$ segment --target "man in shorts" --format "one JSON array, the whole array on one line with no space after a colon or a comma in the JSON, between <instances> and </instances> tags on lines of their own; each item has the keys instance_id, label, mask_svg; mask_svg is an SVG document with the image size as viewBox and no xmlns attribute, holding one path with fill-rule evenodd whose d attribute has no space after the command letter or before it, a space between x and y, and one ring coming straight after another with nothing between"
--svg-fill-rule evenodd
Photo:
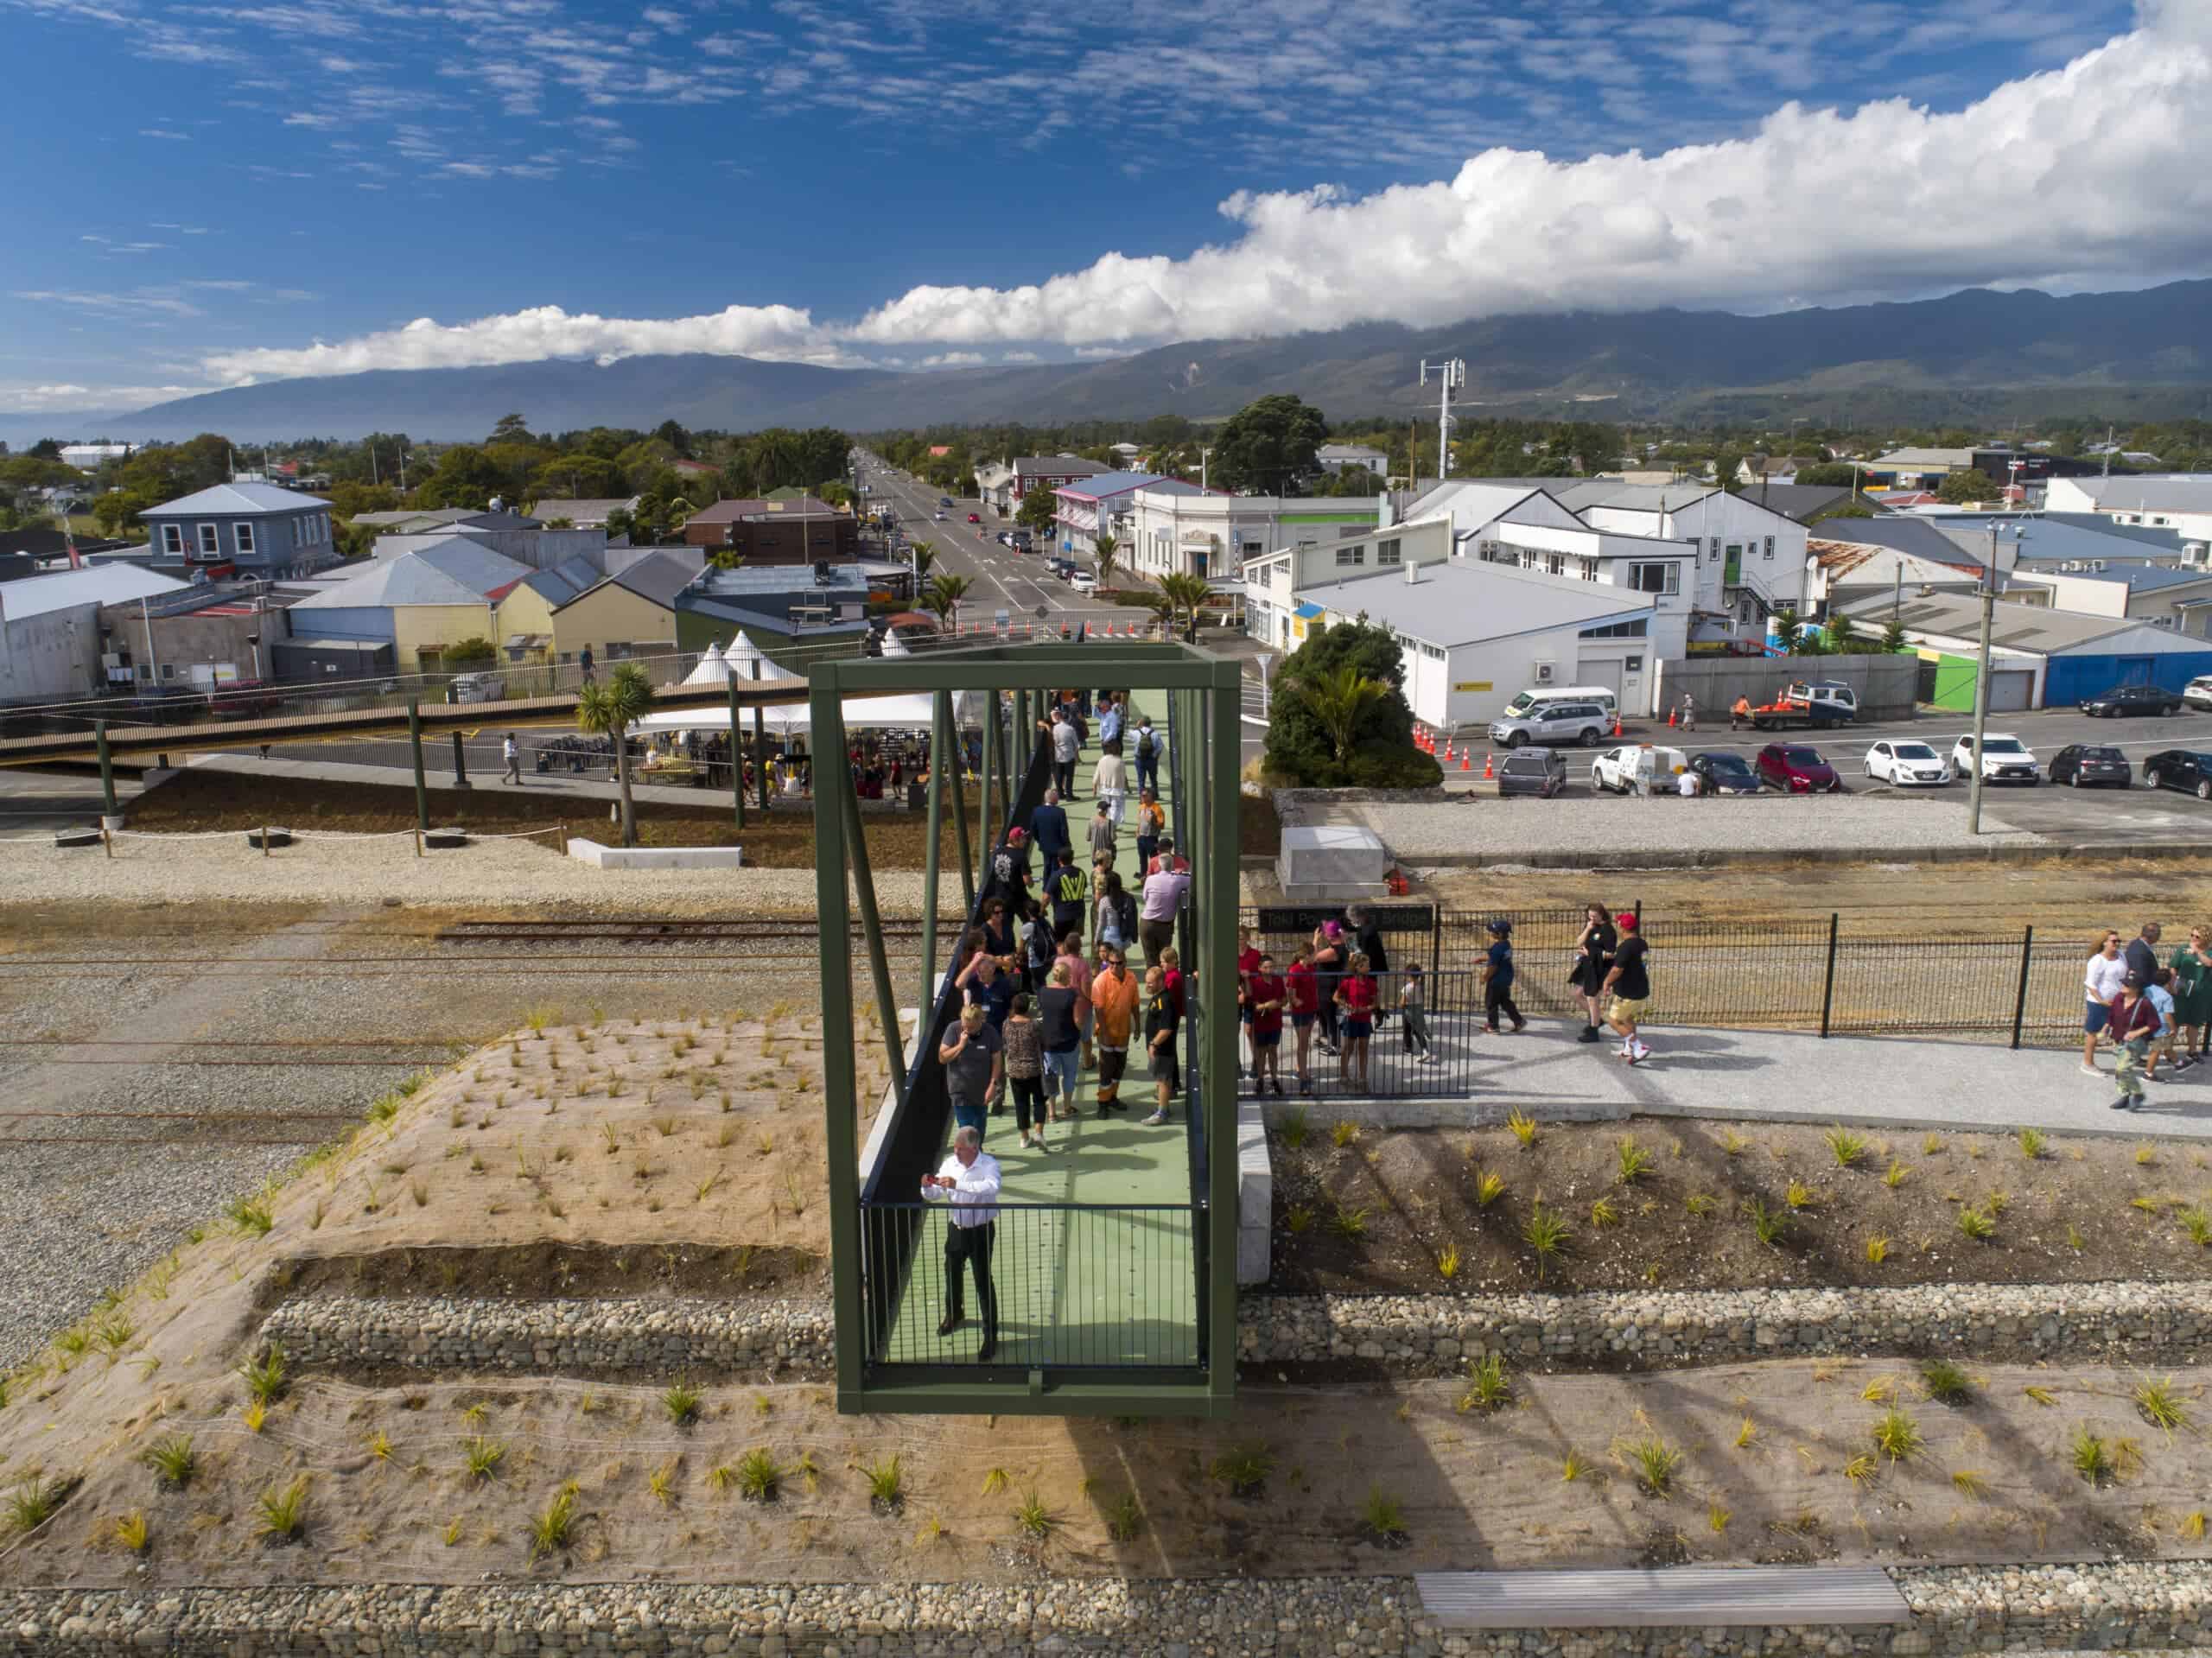
<instances>
[{"instance_id":1,"label":"man in shorts","mask_svg":"<svg viewBox=\"0 0 2212 1658\"><path fill-rule=\"evenodd\" d=\"M1611 994L1608 1022L1623 1041L1618 1055L1632 1065L1649 1057L1649 1050L1641 1042L1637 1028L1651 994L1647 966L1648 944L1641 934L1637 915L1624 912L1614 918L1620 941L1613 954L1612 965L1603 981L1603 989Z\"/></svg>"},{"instance_id":2,"label":"man in shorts","mask_svg":"<svg viewBox=\"0 0 2212 1658\"><path fill-rule=\"evenodd\" d=\"M1179 1083L1179 1070L1175 1044L1180 1013L1178 998L1166 984L1164 969L1156 963L1147 967L1144 983L1143 1008L1145 1040L1151 1073L1155 1087L1155 1111L1141 1121L1145 1127L1166 1124L1168 1103Z\"/></svg>"},{"instance_id":3,"label":"man in shorts","mask_svg":"<svg viewBox=\"0 0 2212 1658\"><path fill-rule=\"evenodd\" d=\"M1140 996L1140 987L1126 966L1126 954L1119 946L1107 946L1100 951L1101 968L1092 977L1090 988L1097 1059L1097 1111L1101 1116L1126 1108L1118 1101L1118 1089L1124 1072Z\"/></svg>"}]
</instances>

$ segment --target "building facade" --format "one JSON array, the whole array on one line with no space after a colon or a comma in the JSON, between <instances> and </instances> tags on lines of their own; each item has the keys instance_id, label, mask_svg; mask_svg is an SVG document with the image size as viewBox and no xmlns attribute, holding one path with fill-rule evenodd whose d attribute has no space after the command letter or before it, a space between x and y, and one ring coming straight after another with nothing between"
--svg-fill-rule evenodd
<instances>
[{"instance_id":1,"label":"building facade","mask_svg":"<svg viewBox=\"0 0 2212 1658\"><path fill-rule=\"evenodd\" d=\"M232 572L261 576L302 573L339 562L329 502L319 497L265 485L226 483L144 511L139 515L156 560L179 559L186 566L212 576Z\"/></svg>"},{"instance_id":2,"label":"building facade","mask_svg":"<svg viewBox=\"0 0 2212 1658\"><path fill-rule=\"evenodd\" d=\"M1128 541L1122 550L1123 566L1152 580L1174 572L1218 581L1237 579L1248 562L1284 546L1319 545L1376 528L1381 518L1382 498L1280 498L1191 492L1189 486L1141 487L1129 497Z\"/></svg>"},{"instance_id":3,"label":"building facade","mask_svg":"<svg viewBox=\"0 0 2212 1658\"><path fill-rule=\"evenodd\" d=\"M734 549L747 565L810 565L815 562L849 562L860 557L859 519L808 496L789 501L753 499L723 501L702 510L687 522L683 537L688 544L702 548Z\"/></svg>"}]
</instances>

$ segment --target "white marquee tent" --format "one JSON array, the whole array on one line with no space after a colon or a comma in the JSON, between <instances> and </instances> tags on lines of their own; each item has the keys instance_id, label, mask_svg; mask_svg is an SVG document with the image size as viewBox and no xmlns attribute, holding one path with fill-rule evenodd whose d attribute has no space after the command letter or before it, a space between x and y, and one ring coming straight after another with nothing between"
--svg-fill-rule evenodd
<instances>
[{"instance_id":1,"label":"white marquee tent","mask_svg":"<svg viewBox=\"0 0 2212 1658\"><path fill-rule=\"evenodd\" d=\"M758 682L788 681L804 684L804 680L764 656L741 632L726 652L711 645L683 683L687 685L721 685L733 674L745 684ZM931 696L926 693L904 693L844 699L843 717L847 729L927 729L932 721ZM727 731L730 715L726 707L668 710L647 715L631 727L632 733L643 735L683 730ZM767 732L782 737L810 729L811 708L805 702L766 707L760 711ZM743 715L746 729L752 728L751 710ZM956 697L956 709L965 696Z\"/></svg>"}]
</instances>

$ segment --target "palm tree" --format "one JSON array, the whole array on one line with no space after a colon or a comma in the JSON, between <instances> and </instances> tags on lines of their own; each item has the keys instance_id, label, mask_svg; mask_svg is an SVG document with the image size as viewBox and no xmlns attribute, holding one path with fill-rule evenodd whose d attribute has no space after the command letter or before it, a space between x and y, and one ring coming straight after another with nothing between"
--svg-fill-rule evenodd
<instances>
[{"instance_id":1,"label":"palm tree","mask_svg":"<svg viewBox=\"0 0 2212 1658\"><path fill-rule=\"evenodd\" d=\"M1118 539L1109 534L1096 537L1094 545L1096 577L1101 588L1110 588L1113 584L1113 576L1117 562Z\"/></svg>"},{"instance_id":2,"label":"palm tree","mask_svg":"<svg viewBox=\"0 0 2212 1658\"><path fill-rule=\"evenodd\" d=\"M796 435L784 429L772 429L757 435L747 447L745 460L758 493L764 495L795 476L804 461Z\"/></svg>"},{"instance_id":3,"label":"palm tree","mask_svg":"<svg viewBox=\"0 0 2212 1658\"><path fill-rule=\"evenodd\" d=\"M1211 591L1205 578L1179 571L1162 577L1160 585L1162 593L1172 603L1173 609L1171 614L1179 613L1185 620L1187 641L1194 642L1198 615Z\"/></svg>"},{"instance_id":4,"label":"palm tree","mask_svg":"<svg viewBox=\"0 0 2212 1658\"><path fill-rule=\"evenodd\" d=\"M1172 628L1177 607L1175 600L1161 590L1155 588L1146 588L1133 595L1135 601L1151 613L1165 640Z\"/></svg>"},{"instance_id":5,"label":"palm tree","mask_svg":"<svg viewBox=\"0 0 2212 1658\"><path fill-rule=\"evenodd\" d=\"M934 577L921 600L924 607L938 616L941 623L951 620L957 616L958 605L972 584L970 578L955 574Z\"/></svg>"},{"instance_id":6,"label":"palm tree","mask_svg":"<svg viewBox=\"0 0 2212 1658\"><path fill-rule=\"evenodd\" d=\"M577 722L579 728L589 734L609 736L613 741L620 804L623 846L629 848L637 845L634 805L632 790L626 735L629 727L649 711L654 698L653 688L644 667L633 662L624 662L606 680L594 680L583 687L578 699Z\"/></svg>"},{"instance_id":7,"label":"palm tree","mask_svg":"<svg viewBox=\"0 0 2212 1658\"><path fill-rule=\"evenodd\" d=\"M1306 682L1303 691L1308 705L1331 739L1338 764L1348 764L1357 726L1366 710L1390 695L1388 684L1363 675L1351 664L1344 664Z\"/></svg>"},{"instance_id":8,"label":"palm tree","mask_svg":"<svg viewBox=\"0 0 2212 1658\"><path fill-rule=\"evenodd\" d=\"M1840 612L1832 611L1827 627L1829 647L1834 654L1853 654L1864 643L1850 618Z\"/></svg>"},{"instance_id":9,"label":"palm tree","mask_svg":"<svg viewBox=\"0 0 2212 1658\"><path fill-rule=\"evenodd\" d=\"M934 542L924 539L911 543L912 566L918 585L927 579L938 553Z\"/></svg>"}]
</instances>

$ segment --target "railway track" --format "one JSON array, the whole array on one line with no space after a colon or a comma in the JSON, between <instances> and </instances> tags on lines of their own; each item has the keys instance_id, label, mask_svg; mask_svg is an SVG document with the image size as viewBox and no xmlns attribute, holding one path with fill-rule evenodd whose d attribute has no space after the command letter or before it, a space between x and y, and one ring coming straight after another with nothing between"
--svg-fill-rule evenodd
<instances>
[{"instance_id":1,"label":"railway track","mask_svg":"<svg viewBox=\"0 0 2212 1658\"><path fill-rule=\"evenodd\" d=\"M773 944L820 937L818 923L806 918L734 920L636 917L590 920L482 920L458 923L435 934L436 943L451 944L613 942L626 944L718 943ZM918 918L886 918L882 925L887 938L919 940L924 924ZM938 922L940 935L965 924L960 918L951 916ZM862 936L857 922L849 930L854 937Z\"/></svg>"}]
</instances>

